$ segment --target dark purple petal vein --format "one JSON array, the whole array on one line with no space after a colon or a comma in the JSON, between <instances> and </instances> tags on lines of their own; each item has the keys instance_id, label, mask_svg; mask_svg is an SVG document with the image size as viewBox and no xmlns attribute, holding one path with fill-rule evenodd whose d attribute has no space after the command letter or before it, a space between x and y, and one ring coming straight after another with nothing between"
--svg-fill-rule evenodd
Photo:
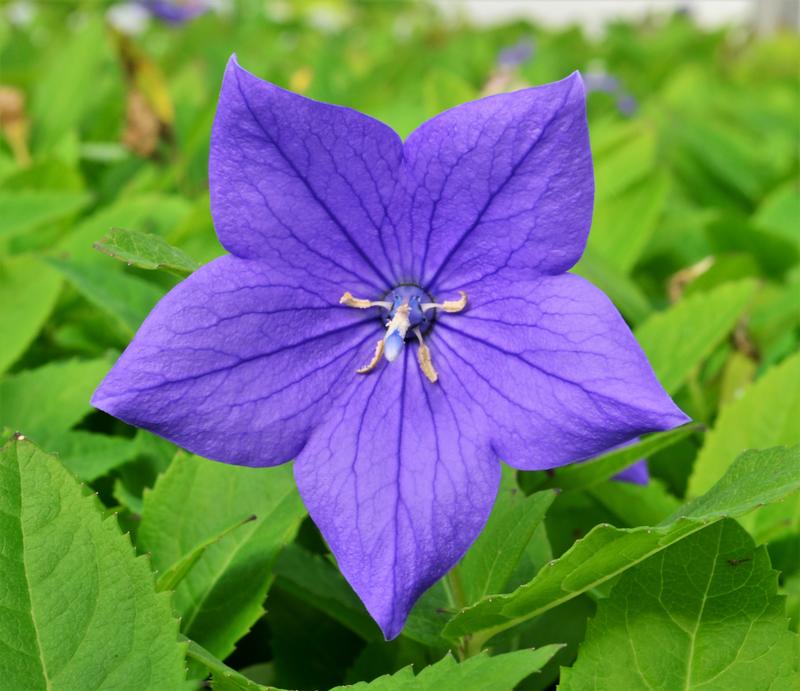
<instances>
[{"instance_id":1,"label":"dark purple petal vein","mask_svg":"<svg viewBox=\"0 0 800 691\"><path fill-rule=\"evenodd\" d=\"M391 128L356 111L307 99L261 80L240 67L233 56L226 69L212 134L209 168L212 213L220 241L232 254L303 273L310 282L320 275L335 279L344 291L381 293L391 287L394 277L392 256L380 229L385 225L388 201L393 193L402 154L402 141Z\"/></svg>"},{"instance_id":2,"label":"dark purple petal vein","mask_svg":"<svg viewBox=\"0 0 800 691\"><path fill-rule=\"evenodd\" d=\"M93 405L129 423L152 431L193 452L224 462L253 466L275 465L290 460L301 450L314 426L331 405L344 377L349 378L370 349L376 334L376 318L341 307L327 297L336 286L320 283L312 290L298 282L293 272L282 274L258 262L228 256L215 260L190 276L160 301L94 395Z\"/></svg>"},{"instance_id":3,"label":"dark purple petal vein","mask_svg":"<svg viewBox=\"0 0 800 691\"><path fill-rule=\"evenodd\" d=\"M431 386L418 370L414 354L407 349L401 359L372 376L351 386L347 396L334 408L297 458L294 474L308 511L335 553L340 568L388 639L398 635L415 600L457 562L480 532L488 517L499 486L500 467L485 438L475 427L481 412L470 407L464 395L453 395L457 384L450 378L445 386Z\"/></svg>"},{"instance_id":4,"label":"dark purple petal vein","mask_svg":"<svg viewBox=\"0 0 800 691\"><path fill-rule=\"evenodd\" d=\"M672 428L688 421L659 384L645 356L621 316L604 294L579 276L567 274L511 283L487 281L471 294L470 311L456 318L446 315L437 323L431 345L448 363L474 408L483 410L488 419L486 427L498 456L514 467L529 470L550 468L590 457L644 433Z\"/></svg>"},{"instance_id":5,"label":"dark purple petal vein","mask_svg":"<svg viewBox=\"0 0 800 691\"><path fill-rule=\"evenodd\" d=\"M393 204L393 222L403 240L403 253L415 257L412 272L436 295L469 288L487 276L501 275L509 279L560 273L570 268L581 256L590 226L593 202L593 178L582 80L576 73L562 81L516 92L489 97L454 108L421 125L406 141L398 195Z\"/></svg>"}]
</instances>

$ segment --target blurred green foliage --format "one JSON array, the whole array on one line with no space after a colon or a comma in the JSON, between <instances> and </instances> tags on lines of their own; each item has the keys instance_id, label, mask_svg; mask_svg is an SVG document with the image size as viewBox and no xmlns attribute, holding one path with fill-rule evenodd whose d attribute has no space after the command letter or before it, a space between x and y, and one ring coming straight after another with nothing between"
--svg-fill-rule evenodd
<instances>
[{"instance_id":1,"label":"blurred green foliage","mask_svg":"<svg viewBox=\"0 0 800 691\"><path fill-rule=\"evenodd\" d=\"M600 523L613 523L615 539L629 540L713 486L743 449L800 443L800 137L800 40L792 33L757 38L744 28L702 32L684 15L654 17L640 24L612 23L601 40L589 40L579 29L549 30L521 22L482 28L443 18L427 4L395 2L330 3L241 1L177 27L152 20L143 33L128 36L108 24L108 5L92 2L37 4L31 21L0 23L0 428L20 431L61 460L49 478L80 511L112 510L140 553L151 551L154 570L178 569L172 606L189 638L190 678L213 674L216 689L256 689L257 682L291 688L328 688L439 662L416 679L406 670L369 688L452 688L474 689L446 652L465 658L487 643L496 658L475 657L473 681L501 673L511 686L536 670L521 688L548 688L570 664L569 688L582 688L580 679L602 677L621 611L640 617L647 604L622 601L640 577L654 580L667 568L650 559L629 571L606 604L611 576L492 638L478 627L461 639L448 637L445 626L457 609L523 585ZM557 80L579 68L590 84L612 77L618 88L589 94L588 112L596 172L595 218L587 251L576 270L607 292L631 324L665 386L687 413L707 427L647 445L654 482L646 488L613 484L614 458L572 473L564 494L515 495L559 482L533 474L506 478L493 522L463 564L465 602L442 582L423 597L400 638L387 644L337 571L283 470L255 471L214 465L179 455L171 444L90 409L89 395L160 296L195 266L223 253L213 231L207 186L209 135L224 65L233 52L250 72L312 98L347 105L386 121L404 136L437 112L488 93ZM758 544L756 575L766 583L779 567L781 600L767 583L770 635L791 650L781 613L784 606L796 633L800 608L800 500L795 496L740 519ZM751 538L726 522L722 550L755 549ZM518 65L500 65L499 52L522 41L532 53ZM63 467L98 491L101 507L83 502ZM667 553L690 556L714 536L702 531ZM37 481L20 459L40 453L27 448L15 456L22 484ZM487 575L481 561L483 553L513 560ZM585 659L577 651L598 600L604 608L589 629ZM567 645L515 658L510 651L550 643ZM82 545L84 563L109 561ZM753 688L745 674L726 688ZM232 528L252 513L265 520ZM102 539L121 549L105 525ZM797 468L797 453L779 457ZM26 504L17 507L24 534ZM798 670L782 659L781 674ZM159 603L158 617L172 626ZM141 581L141 564L130 567Z\"/></svg>"}]
</instances>

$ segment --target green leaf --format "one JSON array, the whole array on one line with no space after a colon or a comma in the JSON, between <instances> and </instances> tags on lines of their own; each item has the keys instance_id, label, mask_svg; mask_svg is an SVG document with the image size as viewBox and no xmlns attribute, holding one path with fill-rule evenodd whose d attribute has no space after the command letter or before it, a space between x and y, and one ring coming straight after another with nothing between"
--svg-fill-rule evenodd
<instances>
[{"instance_id":1,"label":"green leaf","mask_svg":"<svg viewBox=\"0 0 800 691\"><path fill-rule=\"evenodd\" d=\"M600 601L596 617L591 622L573 669L563 669L559 690L568 691L602 687L618 689L651 688L742 690L769 689L798 682L797 637L787 629L783 598L777 596L777 573L771 569L766 548L756 548L750 535L733 520L723 520L670 547L623 575L608 599Z\"/></svg>"},{"instance_id":2,"label":"green leaf","mask_svg":"<svg viewBox=\"0 0 800 691\"><path fill-rule=\"evenodd\" d=\"M654 315L636 329L635 334L647 355L661 383L668 392L675 393L693 371L733 329L737 321L753 296L756 285L751 280L723 285L709 293L688 297L664 312Z\"/></svg>"},{"instance_id":3,"label":"green leaf","mask_svg":"<svg viewBox=\"0 0 800 691\"><path fill-rule=\"evenodd\" d=\"M438 662L425 668L415 677L409 666L394 674L382 676L372 681L337 687L330 691L402 691L406 689L416 691L493 691L497 689L512 689L526 677L542 668L563 646L556 643L536 649L520 650L491 657L485 652L459 663L449 654Z\"/></svg>"},{"instance_id":4,"label":"green leaf","mask_svg":"<svg viewBox=\"0 0 800 691\"><path fill-rule=\"evenodd\" d=\"M197 262L180 250L170 245L160 236L133 230L127 230L114 228L103 239L93 245L96 249L114 258L140 268L150 270L163 269L181 276L189 275L200 266Z\"/></svg>"},{"instance_id":5,"label":"green leaf","mask_svg":"<svg viewBox=\"0 0 800 691\"><path fill-rule=\"evenodd\" d=\"M152 575L144 558L136 558L129 540L121 535L114 519L103 519L93 496L84 496L76 480L53 458L26 441L14 439L0 451L0 537L3 586L0 590L0 661L4 688L31 691L55 689L124 689L181 688L184 677L184 650L177 641L178 623L171 614L168 597L155 593Z\"/></svg>"},{"instance_id":6,"label":"green leaf","mask_svg":"<svg viewBox=\"0 0 800 691\"><path fill-rule=\"evenodd\" d=\"M262 605L273 576L273 565L280 550L293 539L305 511L295 488L290 467L250 468L223 464L180 453L175 458L166 473L159 478L153 490L145 493L142 522L138 535L140 548L151 552L153 568L161 573L175 566L199 547L237 522L255 514L257 519L242 526L217 543L209 546L174 591L174 605L182 617L182 631L214 654L224 658L263 613Z\"/></svg>"},{"instance_id":7,"label":"green leaf","mask_svg":"<svg viewBox=\"0 0 800 691\"><path fill-rule=\"evenodd\" d=\"M176 589L179 584L204 554L208 548L220 541L233 531L249 522L257 520L257 516L253 515L235 523L219 533L201 543L162 573L157 580L156 587L157 591L171 591Z\"/></svg>"},{"instance_id":8,"label":"green leaf","mask_svg":"<svg viewBox=\"0 0 800 691\"><path fill-rule=\"evenodd\" d=\"M383 640L379 629L349 585L334 565L326 558L311 553L296 544L287 546L280 554L273 568L281 588L312 605L366 640Z\"/></svg>"},{"instance_id":9,"label":"green leaf","mask_svg":"<svg viewBox=\"0 0 800 691\"><path fill-rule=\"evenodd\" d=\"M480 631L485 639L542 613L584 592L597 587L674 543L703 528L706 524L728 516L740 515L768 502L776 501L800 489L800 446L789 449L782 448L744 453L736 460L727 473L706 495L690 503L656 527L619 529L606 524L597 525L585 538L577 541L558 559L548 564L529 582L510 594L490 596L457 614L444 629L445 636L456 637Z\"/></svg>"},{"instance_id":10,"label":"green leaf","mask_svg":"<svg viewBox=\"0 0 800 691\"><path fill-rule=\"evenodd\" d=\"M587 461L555 469L550 477L542 484L538 485L537 489L555 487L565 490L581 490L602 483L633 464L637 461L673 445L702 428L696 424L688 424L674 429L649 435L636 443L624 446Z\"/></svg>"},{"instance_id":11,"label":"green leaf","mask_svg":"<svg viewBox=\"0 0 800 691\"><path fill-rule=\"evenodd\" d=\"M654 169L657 143L657 133L650 123L638 121L621 124L615 123L607 129L605 136L596 138L593 131L592 144L595 161L597 190L596 194L599 203L622 193L632 185L645 178Z\"/></svg>"},{"instance_id":12,"label":"green leaf","mask_svg":"<svg viewBox=\"0 0 800 691\"><path fill-rule=\"evenodd\" d=\"M43 225L53 223L76 213L90 201L89 195L81 193L63 192L13 191L0 194L0 239L5 239L31 231Z\"/></svg>"},{"instance_id":13,"label":"green leaf","mask_svg":"<svg viewBox=\"0 0 800 691\"><path fill-rule=\"evenodd\" d=\"M622 273L607 259L589 248L573 271L591 282L605 292L629 322L635 324L641 322L651 314L652 308L646 296L638 285L627 276Z\"/></svg>"},{"instance_id":14,"label":"green leaf","mask_svg":"<svg viewBox=\"0 0 800 691\"><path fill-rule=\"evenodd\" d=\"M34 139L40 150L51 148L66 134L78 126L101 92L97 87L102 83L103 63L112 63L113 59L102 19L96 15L89 15L84 23L65 34L69 37L67 41L54 45L44 69L40 71L40 78L35 81L36 88L31 108L34 125Z\"/></svg>"},{"instance_id":15,"label":"green leaf","mask_svg":"<svg viewBox=\"0 0 800 691\"><path fill-rule=\"evenodd\" d=\"M791 181L782 187L776 190L763 201L758 210L754 220L759 226L776 232L800 246L800 233L798 229L798 218L800 218L800 192L795 181Z\"/></svg>"},{"instance_id":16,"label":"green leaf","mask_svg":"<svg viewBox=\"0 0 800 691\"><path fill-rule=\"evenodd\" d=\"M62 273L72 286L91 303L113 316L129 334L133 335L159 299L163 296L164 291L152 283L136 276L127 275L110 268L86 263L80 263L57 259L49 259L48 262Z\"/></svg>"},{"instance_id":17,"label":"green leaf","mask_svg":"<svg viewBox=\"0 0 800 691\"><path fill-rule=\"evenodd\" d=\"M682 503L666 490L662 482L652 477L646 486L625 482L608 482L588 488L588 494L611 513L620 525L630 527L658 524L678 509Z\"/></svg>"},{"instance_id":18,"label":"green leaf","mask_svg":"<svg viewBox=\"0 0 800 691\"><path fill-rule=\"evenodd\" d=\"M724 189L737 193L747 199L754 199L761 193L772 174L763 157L763 153L756 148L755 141L742 136L739 131L720 122L712 123L696 119L690 122L672 122L671 131L677 140L676 144L700 165L699 175L713 179Z\"/></svg>"},{"instance_id":19,"label":"green leaf","mask_svg":"<svg viewBox=\"0 0 800 691\"><path fill-rule=\"evenodd\" d=\"M415 677L411 667L406 667L391 675L384 675L370 682L362 682L351 685L334 687L331 691L490 691L513 688L526 677L540 670L564 646L557 644L551 644L540 648L516 651L491 657L485 652L459 663L449 654L438 662L425 668ZM188 640L188 656L206 667L213 676L212 688L216 691L279 691L253 682L229 667L194 641Z\"/></svg>"},{"instance_id":20,"label":"green leaf","mask_svg":"<svg viewBox=\"0 0 800 691\"><path fill-rule=\"evenodd\" d=\"M109 363L102 359L84 361L76 360L54 362L32 370L27 370L0 378L0 424L21 432L43 445L49 445L61 435L70 429L91 411L90 398L94 390L108 371Z\"/></svg>"},{"instance_id":21,"label":"green leaf","mask_svg":"<svg viewBox=\"0 0 800 691\"><path fill-rule=\"evenodd\" d=\"M716 219L709 223L705 230L711 253L715 256L724 256L728 254L740 253L757 262L763 276L776 281L784 276L799 261L797 244L779 234L758 228L739 215L731 213L723 213Z\"/></svg>"},{"instance_id":22,"label":"green leaf","mask_svg":"<svg viewBox=\"0 0 800 691\"><path fill-rule=\"evenodd\" d=\"M99 256L93 249L93 244L113 227L123 227L144 233L163 235L181 224L193 208L186 199L175 195L148 193L135 195L123 196L113 203L101 208L90 216L82 220L57 246L59 258L64 254L70 259L83 263L106 264L105 258Z\"/></svg>"},{"instance_id":23,"label":"green leaf","mask_svg":"<svg viewBox=\"0 0 800 691\"><path fill-rule=\"evenodd\" d=\"M682 509L671 516L665 523L678 520L682 515L708 521L718 518L723 511L725 516L736 516L743 515L760 505L780 501L797 489L797 482L800 475L800 445L789 447L777 447L761 450L749 450L740 455L717 482L703 495L688 502Z\"/></svg>"},{"instance_id":24,"label":"green leaf","mask_svg":"<svg viewBox=\"0 0 800 691\"><path fill-rule=\"evenodd\" d=\"M655 230L657 222L665 206L670 179L663 172L649 176L624 192L607 200L599 200L592 225L592 230L589 237L589 246L606 258L616 267L624 273L630 272L642 254Z\"/></svg>"},{"instance_id":25,"label":"green leaf","mask_svg":"<svg viewBox=\"0 0 800 691\"><path fill-rule=\"evenodd\" d=\"M61 283L60 276L48 266L33 257L15 257L0 262L0 324L2 324L3 336L0 340L0 374L4 371L22 355L41 329L52 310L60 291Z\"/></svg>"},{"instance_id":26,"label":"green leaf","mask_svg":"<svg viewBox=\"0 0 800 691\"><path fill-rule=\"evenodd\" d=\"M134 458L138 452L138 445L135 439L96 433L83 430L72 430L52 438L48 444L64 466L82 480L90 482L106 474L113 469L126 463Z\"/></svg>"},{"instance_id":27,"label":"green leaf","mask_svg":"<svg viewBox=\"0 0 800 691\"><path fill-rule=\"evenodd\" d=\"M747 388L739 398L722 407L714 429L710 433L694 464L693 472L689 479L688 495L695 497L727 470L729 455L742 448L770 446L776 444L792 444L800 442L800 430L796 421L800 418L800 354L795 354L779 365L770 369L763 377ZM771 541L783 536L793 536L800 527L800 495L779 504L763 507L742 521L758 541Z\"/></svg>"},{"instance_id":28,"label":"green leaf","mask_svg":"<svg viewBox=\"0 0 800 691\"><path fill-rule=\"evenodd\" d=\"M765 447L781 444L792 444L800 442L800 354L796 354L770 370L763 377L747 388L739 398L722 407L714 428L708 434L696 461L690 478L688 491L691 496L696 496L704 492L727 471L731 460L741 449Z\"/></svg>"},{"instance_id":29,"label":"green leaf","mask_svg":"<svg viewBox=\"0 0 800 691\"><path fill-rule=\"evenodd\" d=\"M474 603L488 594L504 592L510 578L520 561L536 529L540 524L556 495L552 490L541 492L526 496L517 486L513 471L504 467L504 478L488 522L475 542L457 567L456 573L464 592L465 600L464 605Z\"/></svg>"},{"instance_id":30,"label":"green leaf","mask_svg":"<svg viewBox=\"0 0 800 691\"><path fill-rule=\"evenodd\" d=\"M426 73L422 85L424 111L428 119L448 109L468 101L474 100L477 96L475 88L456 73L440 68L434 67Z\"/></svg>"},{"instance_id":31,"label":"green leaf","mask_svg":"<svg viewBox=\"0 0 800 691\"><path fill-rule=\"evenodd\" d=\"M212 688L216 691L272 691L271 687L266 687L251 680L227 665L196 642L186 638L182 637L187 643L187 657L204 666L213 676Z\"/></svg>"}]
</instances>

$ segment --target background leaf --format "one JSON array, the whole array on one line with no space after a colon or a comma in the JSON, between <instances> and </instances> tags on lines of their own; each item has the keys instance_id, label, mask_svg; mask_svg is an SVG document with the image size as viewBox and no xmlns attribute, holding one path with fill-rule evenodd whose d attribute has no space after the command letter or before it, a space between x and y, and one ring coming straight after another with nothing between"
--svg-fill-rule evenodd
<instances>
[{"instance_id":1,"label":"background leaf","mask_svg":"<svg viewBox=\"0 0 800 691\"><path fill-rule=\"evenodd\" d=\"M675 393L690 374L732 330L754 293L756 287L752 282L745 281L722 286L706 294L689 297L665 312L653 315L635 331L635 335L645 351L661 383L668 392Z\"/></svg>"},{"instance_id":2,"label":"background leaf","mask_svg":"<svg viewBox=\"0 0 800 691\"><path fill-rule=\"evenodd\" d=\"M611 199L599 201L589 240L589 247L598 252L625 274L629 273L641 256L656 229L657 222L664 209L668 191L669 179L663 171L648 176L633 186Z\"/></svg>"},{"instance_id":3,"label":"background leaf","mask_svg":"<svg viewBox=\"0 0 800 691\"><path fill-rule=\"evenodd\" d=\"M0 560L4 587L0 588L0 666L3 670L3 685L9 689L124 689L181 688L184 677L184 651L177 641L178 629L166 596L156 594L146 560L135 557L129 541L121 535L114 520L102 518L95 499L83 495L77 483L59 463L27 441L12 440L0 452Z\"/></svg>"},{"instance_id":4,"label":"background leaf","mask_svg":"<svg viewBox=\"0 0 800 691\"><path fill-rule=\"evenodd\" d=\"M500 688L512 688L528 675L538 670L560 649L560 645L551 645L535 650L522 650L492 657L485 654L470 658L459 664L449 655L437 663L425 668L416 676L407 668L390 677L381 677L371 682L344 687L337 687L330 691L342 691L347 688L356 691L382 691L412 689L416 691L489 691Z\"/></svg>"},{"instance_id":5,"label":"background leaf","mask_svg":"<svg viewBox=\"0 0 800 691\"><path fill-rule=\"evenodd\" d=\"M710 522L749 511L764 503L777 500L800 489L800 447L788 449L749 452L739 457L724 477L709 491L708 496L690 503L657 527L642 527L623 530L600 524L558 559L545 566L533 580L507 595L489 596L473 607L463 610L446 626L445 635L456 636L489 629L489 636L533 617L601 584L700 529Z\"/></svg>"},{"instance_id":6,"label":"background leaf","mask_svg":"<svg viewBox=\"0 0 800 691\"><path fill-rule=\"evenodd\" d=\"M800 354L796 354L769 372L764 377L744 391L740 398L723 407L713 430L708 433L705 443L699 454L689 481L689 494L696 496L705 491L726 472L732 457L742 449L800 442Z\"/></svg>"},{"instance_id":7,"label":"background leaf","mask_svg":"<svg viewBox=\"0 0 800 691\"><path fill-rule=\"evenodd\" d=\"M90 197L85 193L16 191L7 193L0 193L0 240L25 233L44 225L67 217L77 212L87 204Z\"/></svg>"},{"instance_id":8,"label":"background leaf","mask_svg":"<svg viewBox=\"0 0 800 691\"><path fill-rule=\"evenodd\" d=\"M224 539L208 547L178 586L174 595L174 604L182 619L182 631L216 656L224 658L232 651L237 640L242 637L263 613L262 605L273 576L272 568L279 551L293 539L305 511L296 491L289 466L270 468L249 468L218 463L182 453L177 456L151 492L146 492L139 536L139 548L151 552L153 568L162 573L236 522L255 514L257 519L238 528Z\"/></svg>"},{"instance_id":9,"label":"background leaf","mask_svg":"<svg viewBox=\"0 0 800 691\"><path fill-rule=\"evenodd\" d=\"M182 251L170 245L161 236L132 230L114 228L101 240L95 243L94 247L105 254L139 268L151 270L162 269L184 276L199 268L199 264Z\"/></svg>"},{"instance_id":10,"label":"background leaf","mask_svg":"<svg viewBox=\"0 0 800 691\"><path fill-rule=\"evenodd\" d=\"M49 263L61 272L65 279L82 295L91 303L103 310L112 317L130 334L134 334L144 319L165 292L153 284L136 276L119 274L105 267L50 258Z\"/></svg>"},{"instance_id":11,"label":"background leaf","mask_svg":"<svg viewBox=\"0 0 800 691\"><path fill-rule=\"evenodd\" d=\"M457 574L463 588L464 604L474 603L489 593L503 593L535 531L543 519L555 496L554 491L542 491L526 497L517 487L513 472L505 466L503 480L492 512L486 526L458 567Z\"/></svg>"},{"instance_id":12,"label":"background leaf","mask_svg":"<svg viewBox=\"0 0 800 691\"><path fill-rule=\"evenodd\" d=\"M564 670L559 688L565 691L590 688L661 688L740 690L789 688L800 679L797 653L798 637L787 629L783 599L777 596L777 574L771 568L766 548L756 548L751 537L733 520L724 520L710 526L659 553L623 575L608 599L601 601L573 668Z\"/></svg>"},{"instance_id":13,"label":"background leaf","mask_svg":"<svg viewBox=\"0 0 800 691\"><path fill-rule=\"evenodd\" d=\"M40 330L53 309L61 287L60 277L47 265L32 257L20 257L0 261L0 322L3 326L3 336L0 340L0 373L2 373L22 355Z\"/></svg>"},{"instance_id":14,"label":"background leaf","mask_svg":"<svg viewBox=\"0 0 800 691\"><path fill-rule=\"evenodd\" d=\"M63 361L5 376L0 381L0 424L30 436L38 443L47 446L85 417L92 409L89 398L108 370L110 364L106 359Z\"/></svg>"},{"instance_id":15,"label":"background leaf","mask_svg":"<svg viewBox=\"0 0 800 691\"><path fill-rule=\"evenodd\" d=\"M380 640L382 636L379 629L349 585L333 563L324 557L312 553L298 545L290 545L281 552L277 559L274 570L278 577L278 583L283 589L312 604L366 640Z\"/></svg>"},{"instance_id":16,"label":"background leaf","mask_svg":"<svg viewBox=\"0 0 800 691\"><path fill-rule=\"evenodd\" d=\"M553 471L551 476L535 486L540 489L544 487L555 487L565 490L579 490L596 485L612 477L637 461L651 454L668 448L699 429L698 425L688 424L668 431L654 434L634 443L626 445L584 462L558 468Z\"/></svg>"}]
</instances>

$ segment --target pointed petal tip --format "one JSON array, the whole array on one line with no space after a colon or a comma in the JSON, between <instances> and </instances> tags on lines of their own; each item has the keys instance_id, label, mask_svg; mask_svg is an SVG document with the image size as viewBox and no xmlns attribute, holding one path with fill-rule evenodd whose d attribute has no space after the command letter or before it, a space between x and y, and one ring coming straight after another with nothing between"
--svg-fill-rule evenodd
<instances>
[{"instance_id":1,"label":"pointed petal tip","mask_svg":"<svg viewBox=\"0 0 800 691\"><path fill-rule=\"evenodd\" d=\"M679 427L692 422L694 420L682 410L674 401L665 390L664 394L667 404L661 414L662 423L660 426L660 431L665 431Z\"/></svg>"},{"instance_id":2,"label":"pointed petal tip","mask_svg":"<svg viewBox=\"0 0 800 691\"><path fill-rule=\"evenodd\" d=\"M402 632L408 614L407 614L401 618L395 617L391 617L387 620L382 620L376 619L376 622L381 630L385 641L390 642L399 636Z\"/></svg>"},{"instance_id":3,"label":"pointed petal tip","mask_svg":"<svg viewBox=\"0 0 800 691\"><path fill-rule=\"evenodd\" d=\"M90 400L90 404L94 407L107 413L108 399L104 393L105 378L97 387L92 394Z\"/></svg>"},{"instance_id":4,"label":"pointed petal tip","mask_svg":"<svg viewBox=\"0 0 800 691\"><path fill-rule=\"evenodd\" d=\"M385 606L378 605L370 606L365 603L366 608L382 632L384 639L388 642L395 639L401 634L412 609L416 602L416 598L412 603L407 605L397 602L392 602Z\"/></svg>"}]
</instances>

